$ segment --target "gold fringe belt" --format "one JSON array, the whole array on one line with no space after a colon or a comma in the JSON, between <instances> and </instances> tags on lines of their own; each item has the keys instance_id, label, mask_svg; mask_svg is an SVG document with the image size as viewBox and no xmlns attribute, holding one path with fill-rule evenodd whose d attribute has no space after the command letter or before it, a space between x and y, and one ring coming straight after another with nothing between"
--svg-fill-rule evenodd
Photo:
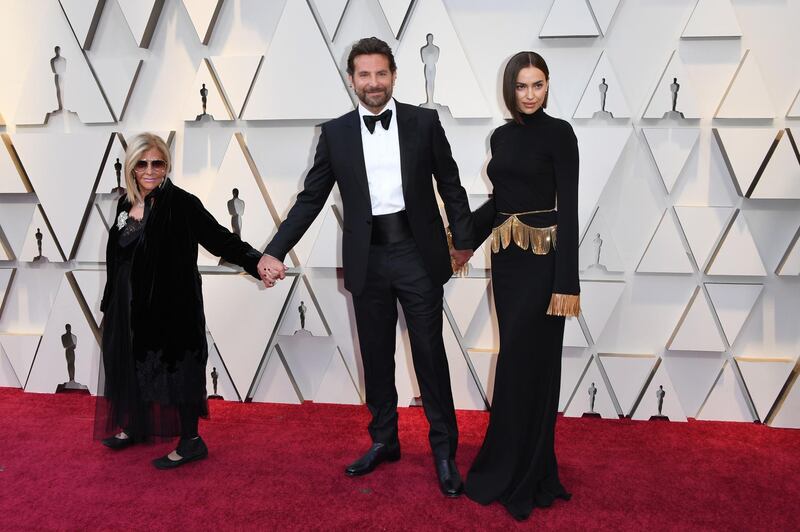
<instances>
[{"instance_id":1,"label":"gold fringe belt","mask_svg":"<svg viewBox=\"0 0 800 532\"><path fill-rule=\"evenodd\" d=\"M545 255L556 247L556 233L557 225L542 228L530 226L521 221L518 217L524 215L552 212L556 209L532 211L517 213L499 213L510 217L500 225L492 229L492 253L498 253L501 249L506 249L512 241L520 248L524 250L530 249L535 255Z\"/></svg>"}]
</instances>

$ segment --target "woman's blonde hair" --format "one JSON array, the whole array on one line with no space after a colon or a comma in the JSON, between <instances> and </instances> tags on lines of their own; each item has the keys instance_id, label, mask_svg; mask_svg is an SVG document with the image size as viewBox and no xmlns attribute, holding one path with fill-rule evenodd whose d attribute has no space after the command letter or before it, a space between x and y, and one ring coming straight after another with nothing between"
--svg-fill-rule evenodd
<instances>
[{"instance_id":1,"label":"woman's blonde hair","mask_svg":"<svg viewBox=\"0 0 800 532\"><path fill-rule=\"evenodd\" d=\"M134 169L136 164L140 159L143 153L152 148L154 148L161 152L163 159L166 163L167 167L162 184L166 179L167 174L171 171L171 158L169 148L164 140L160 137L152 133L142 133L130 140L126 150L124 167L127 196L127 200L134 205L143 200L136 181Z\"/></svg>"}]
</instances>

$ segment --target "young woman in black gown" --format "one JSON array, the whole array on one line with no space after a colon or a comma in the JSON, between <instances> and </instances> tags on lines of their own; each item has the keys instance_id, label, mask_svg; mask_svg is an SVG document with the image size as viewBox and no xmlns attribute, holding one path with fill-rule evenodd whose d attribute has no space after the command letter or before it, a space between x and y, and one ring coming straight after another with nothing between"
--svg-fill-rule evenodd
<instances>
[{"instance_id":1,"label":"young woman in black gown","mask_svg":"<svg viewBox=\"0 0 800 532\"><path fill-rule=\"evenodd\" d=\"M570 499L559 479L554 446L554 436L560 388L561 357L565 317L579 314L578 249L578 151L576 138L568 122L548 116L545 112L549 87L549 71L543 58L534 52L520 52L510 59L504 72L503 97L513 119L495 130L490 141L492 156L487 171L493 185L493 197L473 214L479 244L492 234L492 285L499 329L500 346L495 375L494 394L486 438L469 472L464 492L472 499L484 505L499 500L517 520L527 519L534 507L548 506L557 498Z\"/></svg>"},{"instance_id":2,"label":"young woman in black gown","mask_svg":"<svg viewBox=\"0 0 800 532\"><path fill-rule=\"evenodd\" d=\"M152 462L159 469L169 469L207 456L207 447L198 434L198 418L208 414L206 391L206 363L208 354L201 280L197 267L198 244L229 262L239 265L256 278L261 278L258 269L263 255L218 223L197 198L173 184L167 177L170 167L169 148L159 136L145 133L130 140L124 166L127 193L119 200L114 224L110 229L106 253L107 281L101 306L104 316L102 341L103 361L97 406L95 433L107 447L118 450L155 438L180 437L176 450Z\"/></svg>"}]
</instances>

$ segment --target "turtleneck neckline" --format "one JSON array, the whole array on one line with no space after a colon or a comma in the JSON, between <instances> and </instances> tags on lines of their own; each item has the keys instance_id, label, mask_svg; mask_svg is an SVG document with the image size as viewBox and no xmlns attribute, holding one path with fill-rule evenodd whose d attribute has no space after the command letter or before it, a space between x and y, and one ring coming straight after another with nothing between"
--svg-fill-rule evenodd
<instances>
[{"instance_id":1,"label":"turtleneck neckline","mask_svg":"<svg viewBox=\"0 0 800 532\"><path fill-rule=\"evenodd\" d=\"M545 116L544 109L545 108L541 107L534 112L529 114L524 113L520 113L522 120L524 124L530 124L535 122Z\"/></svg>"}]
</instances>

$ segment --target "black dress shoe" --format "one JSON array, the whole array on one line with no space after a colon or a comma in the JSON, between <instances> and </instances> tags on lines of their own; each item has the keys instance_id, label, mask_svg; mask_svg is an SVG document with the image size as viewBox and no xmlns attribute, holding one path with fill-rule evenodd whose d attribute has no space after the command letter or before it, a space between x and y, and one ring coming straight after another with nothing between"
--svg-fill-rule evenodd
<instances>
[{"instance_id":1,"label":"black dress shoe","mask_svg":"<svg viewBox=\"0 0 800 532\"><path fill-rule=\"evenodd\" d=\"M369 450L361 457L356 461L346 467L345 472L346 476L359 476L367 474L371 472L380 464L386 461L391 462L399 461L401 455L399 444L391 446L381 443L373 443Z\"/></svg>"},{"instance_id":2,"label":"black dress shoe","mask_svg":"<svg viewBox=\"0 0 800 532\"><path fill-rule=\"evenodd\" d=\"M178 461L170 459L168 454L152 461L153 465L159 469L173 469L189 462L206 458L208 455L208 450L203 440L199 437L192 439L181 439L176 450L181 457Z\"/></svg>"},{"instance_id":3,"label":"black dress shoe","mask_svg":"<svg viewBox=\"0 0 800 532\"><path fill-rule=\"evenodd\" d=\"M105 446L113 450L121 450L126 448L138 442L132 437L122 438L118 438L115 436L106 438L100 441Z\"/></svg>"},{"instance_id":4,"label":"black dress shoe","mask_svg":"<svg viewBox=\"0 0 800 532\"><path fill-rule=\"evenodd\" d=\"M435 465L440 489L443 494L448 497L458 497L463 491L463 483L459 472L453 459L435 459Z\"/></svg>"}]
</instances>

